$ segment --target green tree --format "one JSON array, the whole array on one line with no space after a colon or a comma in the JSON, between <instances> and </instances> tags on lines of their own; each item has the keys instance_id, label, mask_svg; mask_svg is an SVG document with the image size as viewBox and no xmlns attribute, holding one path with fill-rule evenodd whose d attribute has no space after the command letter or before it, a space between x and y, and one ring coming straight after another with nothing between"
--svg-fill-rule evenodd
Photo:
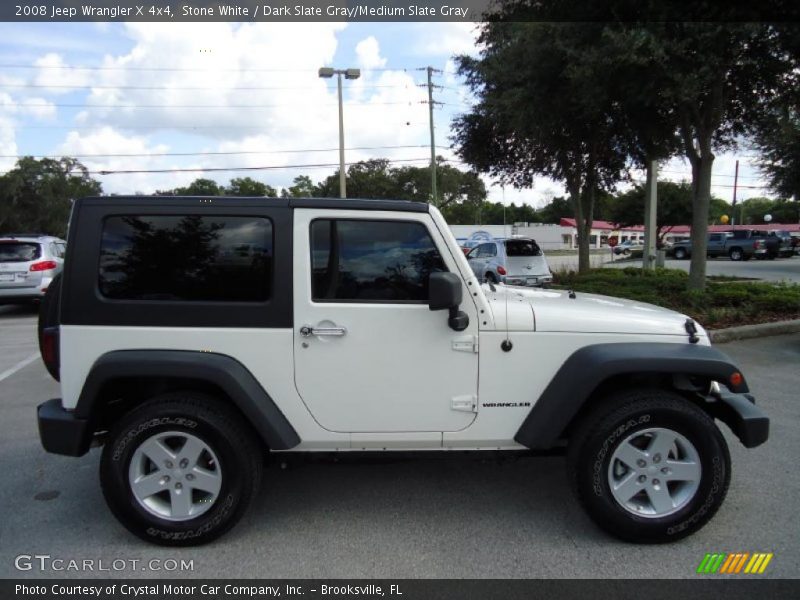
<instances>
[{"instance_id":1,"label":"green tree","mask_svg":"<svg viewBox=\"0 0 800 600\"><path fill-rule=\"evenodd\" d=\"M744 224L761 224L766 223L765 216L770 214L772 223L796 223L800 222L800 203L783 199L773 199L762 197L754 197L743 201L738 204L736 209L735 216L737 222Z\"/></svg>"},{"instance_id":2,"label":"green tree","mask_svg":"<svg viewBox=\"0 0 800 600\"><path fill-rule=\"evenodd\" d=\"M224 194L224 188L219 185L216 181L205 178L198 178L187 186L174 189L169 195L192 196L219 196Z\"/></svg>"},{"instance_id":3,"label":"green tree","mask_svg":"<svg viewBox=\"0 0 800 600\"><path fill-rule=\"evenodd\" d=\"M352 164L347 171L347 196L356 198L397 199L424 202L429 201L431 193L430 171L429 167L404 166L392 168L388 159L372 159ZM439 208L444 209L456 205L464 204L476 206L486 198L487 193L484 183L476 173L463 171L444 163L444 159L439 156L437 189L439 196ZM339 197L339 172L337 171L318 184L317 189L321 197Z\"/></svg>"},{"instance_id":4,"label":"green tree","mask_svg":"<svg viewBox=\"0 0 800 600\"><path fill-rule=\"evenodd\" d=\"M660 241L673 226L690 224L692 217L693 191L691 183L687 182L678 183L665 181L659 182L657 187L658 201L656 220L657 237ZM644 223L645 187L640 185L624 193L618 195L608 205L608 220L623 228ZM714 215L710 215L711 221L717 221L722 214L726 214L730 216L731 206L721 199L714 198Z\"/></svg>"},{"instance_id":5,"label":"green tree","mask_svg":"<svg viewBox=\"0 0 800 600\"><path fill-rule=\"evenodd\" d=\"M768 104L754 126L753 142L760 155L758 163L760 170L767 178L773 191L786 198L792 198L800 204L800 90L800 81L795 81L793 90Z\"/></svg>"},{"instance_id":6,"label":"green tree","mask_svg":"<svg viewBox=\"0 0 800 600\"><path fill-rule=\"evenodd\" d=\"M716 152L733 147L759 115L768 99L796 88L798 35L796 26L776 24L781 18L754 22L751 6L735 2L721 5L660 0L595 2L590 0L578 7L566 1L500 0L498 11L486 28L502 32L493 40L483 34L489 53L496 44L507 57L493 68L519 73L519 86L502 85L474 68L465 73L480 97L493 96L497 102L516 105L519 121L541 112L550 118L555 132L562 131L560 115L569 111L571 98L564 88L531 78L552 66L537 49L536 40L520 44L520 27L508 22L526 20L563 21L565 17L591 23L575 26L587 32L597 32L585 47L578 38L564 53L558 49L558 39L553 40L553 55L563 54L563 60L552 69L578 84L572 92L591 99L596 107L610 99L612 109L590 123L615 131L615 136L596 136L597 141L618 145L629 158L639 163L641 158L671 152L670 132L673 125L679 136L680 150L692 166L692 227L693 247L704 250L711 199L711 172ZM488 127L482 131L484 139L496 138L499 143L484 150L490 164L501 164L503 160L517 171L517 178L530 178L531 170L525 166L522 138L526 138L526 129L516 126L503 129ZM688 287L698 289L705 286L705 251L693 251ZM561 107L531 101L528 82L541 87L541 94L549 94ZM767 0L759 7L773 11L788 10L788 5ZM548 158L559 145L558 139L550 141L538 156ZM554 169L557 180L566 178ZM587 121L577 113L579 125ZM575 195L567 184L573 204ZM513 72L505 78L513 82Z\"/></svg>"},{"instance_id":7,"label":"green tree","mask_svg":"<svg viewBox=\"0 0 800 600\"><path fill-rule=\"evenodd\" d=\"M398 197L399 189L388 159L378 159L362 161L352 164L346 170L347 184L347 196L353 198L389 199ZM339 169L336 172L318 184L320 195L324 197L339 197Z\"/></svg>"},{"instance_id":8,"label":"green tree","mask_svg":"<svg viewBox=\"0 0 800 600\"><path fill-rule=\"evenodd\" d=\"M72 200L83 197L102 194L101 184L90 177L86 168L75 158L45 159L38 160L31 157L25 157L18 160L15 167L0 178L0 231L11 232L34 232L65 236Z\"/></svg>"},{"instance_id":9,"label":"green tree","mask_svg":"<svg viewBox=\"0 0 800 600\"><path fill-rule=\"evenodd\" d=\"M567 198L560 197L556 197L538 211L538 215L541 221L545 223L558 224L562 218L569 218L574 216L572 206Z\"/></svg>"},{"instance_id":10,"label":"green tree","mask_svg":"<svg viewBox=\"0 0 800 600\"><path fill-rule=\"evenodd\" d=\"M476 205L485 200L487 193L485 185L476 172L465 172L447 164L444 158L440 156L437 159L437 180L438 208L443 209L454 204L463 204ZM392 170L400 190L397 198L418 201L429 201L431 194L431 178L430 167L404 166Z\"/></svg>"},{"instance_id":11,"label":"green tree","mask_svg":"<svg viewBox=\"0 0 800 600\"><path fill-rule=\"evenodd\" d=\"M282 189L281 196L285 198L303 198L316 197L321 195L319 190L308 175L301 175L294 178L292 187Z\"/></svg>"},{"instance_id":12,"label":"green tree","mask_svg":"<svg viewBox=\"0 0 800 600\"><path fill-rule=\"evenodd\" d=\"M272 187L264 183L255 180L249 177L237 178L231 179L230 184L224 189L224 193L231 196L272 197L277 197L277 191Z\"/></svg>"},{"instance_id":13,"label":"green tree","mask_svg":"<svg viewBox=\"0 0 800 600\"><path fill-rule=\"evenodd\" d=\"M621 142L622 126L613 117L616 110L610 85L595 71L596 53L604 33L603 23L566 23L520 22L515 18L519 3L501 2L501 19L485 23L478 40L482 50L479 58L458 56L459 71L477 99L476 106L454 121L454 142L461 157L474 167L518 188L532 187L535 175L546 176L565 184L576 223L579 251L579 272L589 270L589 241L598 190L612 189L623 176L626 158Z\"/></svg>"}]
</instances>

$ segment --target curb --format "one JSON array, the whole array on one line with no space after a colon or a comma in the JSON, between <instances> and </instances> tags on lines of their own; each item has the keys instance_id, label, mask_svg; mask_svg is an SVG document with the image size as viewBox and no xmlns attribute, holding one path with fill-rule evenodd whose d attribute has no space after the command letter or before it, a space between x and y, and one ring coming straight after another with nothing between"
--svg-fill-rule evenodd
<instances>
[{"instance_id":1,"label":"curb","mask_svg":"<svg viewBox=\"0 0 800 600\"><path fill-rule=\"evenodd\" d=\"M708 333L710 338L713 343L720 344L734 341L754 338L796 333L800 333L800 319L794 320L782 321L734 327L716 330L709 330Z\"/></svg>"}]
</instances>

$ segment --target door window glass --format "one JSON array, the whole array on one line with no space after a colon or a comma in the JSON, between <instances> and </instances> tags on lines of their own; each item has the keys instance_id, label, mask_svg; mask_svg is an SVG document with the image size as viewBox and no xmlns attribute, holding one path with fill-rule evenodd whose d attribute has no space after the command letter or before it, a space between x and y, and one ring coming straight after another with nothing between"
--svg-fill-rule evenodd
<instances>
[{"instance_id":1,"label":"door window glass","mask_svg":"<svg viewBox=\"0 0 800 600\"><path fill-rule=\"evenodd\" d=\"M443 260L425 226L417 222L317 219L311 225L312 299L319 302L343 301L362 302L428 302L428 278L432 272L446 271Z\"/></svg>"}]
</instances>

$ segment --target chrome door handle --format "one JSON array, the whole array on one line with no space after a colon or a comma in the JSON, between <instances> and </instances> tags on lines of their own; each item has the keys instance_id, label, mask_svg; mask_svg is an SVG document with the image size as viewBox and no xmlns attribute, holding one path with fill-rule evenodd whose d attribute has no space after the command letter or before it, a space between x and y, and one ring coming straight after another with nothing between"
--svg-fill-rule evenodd
<instances>
[{"instance_id":1,"label":"chrome door handle","mask_svg":"<svg viewBox=\"0 0 800 600\"><path fill-rule=\"evenodd\" d=\"M327 336L332 337L345 335L347 331L345 327L321 327L315 328L304 324L299 331L301 336L308 337L312 335L319 336Z\"/></svg>"}]
</instances>

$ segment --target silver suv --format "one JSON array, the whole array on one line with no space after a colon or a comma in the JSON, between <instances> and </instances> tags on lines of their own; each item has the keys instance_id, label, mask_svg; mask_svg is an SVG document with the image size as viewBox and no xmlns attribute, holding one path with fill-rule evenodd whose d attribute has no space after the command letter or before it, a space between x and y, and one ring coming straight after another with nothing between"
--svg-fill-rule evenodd
<instances>
[{"instance_id":1,"label":"silver suv","mask_svg":"<svg viewBox=\"0 0 800 600\"><path fill-rule=\"evenodd\" d=\"M482 243L471 250L467 256L468 261L473 271L478 278L493 283L504 283L508 285L523 286L542 286L552 282L552 275L548 264L543 252L534 239L514 237L507 239Z\"/></svg>"},{"instance_id":2,"label":"silver suv","mask_svg":"<svg viewBox=\"0 0 800 600\"><path fill-rule=\"evenodd\" d=\"M53 278L62 271L66 242L58 237L35 234L9 234L0 237L0 304L40 300L44 295Z\"/></svg>"}]
</instances>

